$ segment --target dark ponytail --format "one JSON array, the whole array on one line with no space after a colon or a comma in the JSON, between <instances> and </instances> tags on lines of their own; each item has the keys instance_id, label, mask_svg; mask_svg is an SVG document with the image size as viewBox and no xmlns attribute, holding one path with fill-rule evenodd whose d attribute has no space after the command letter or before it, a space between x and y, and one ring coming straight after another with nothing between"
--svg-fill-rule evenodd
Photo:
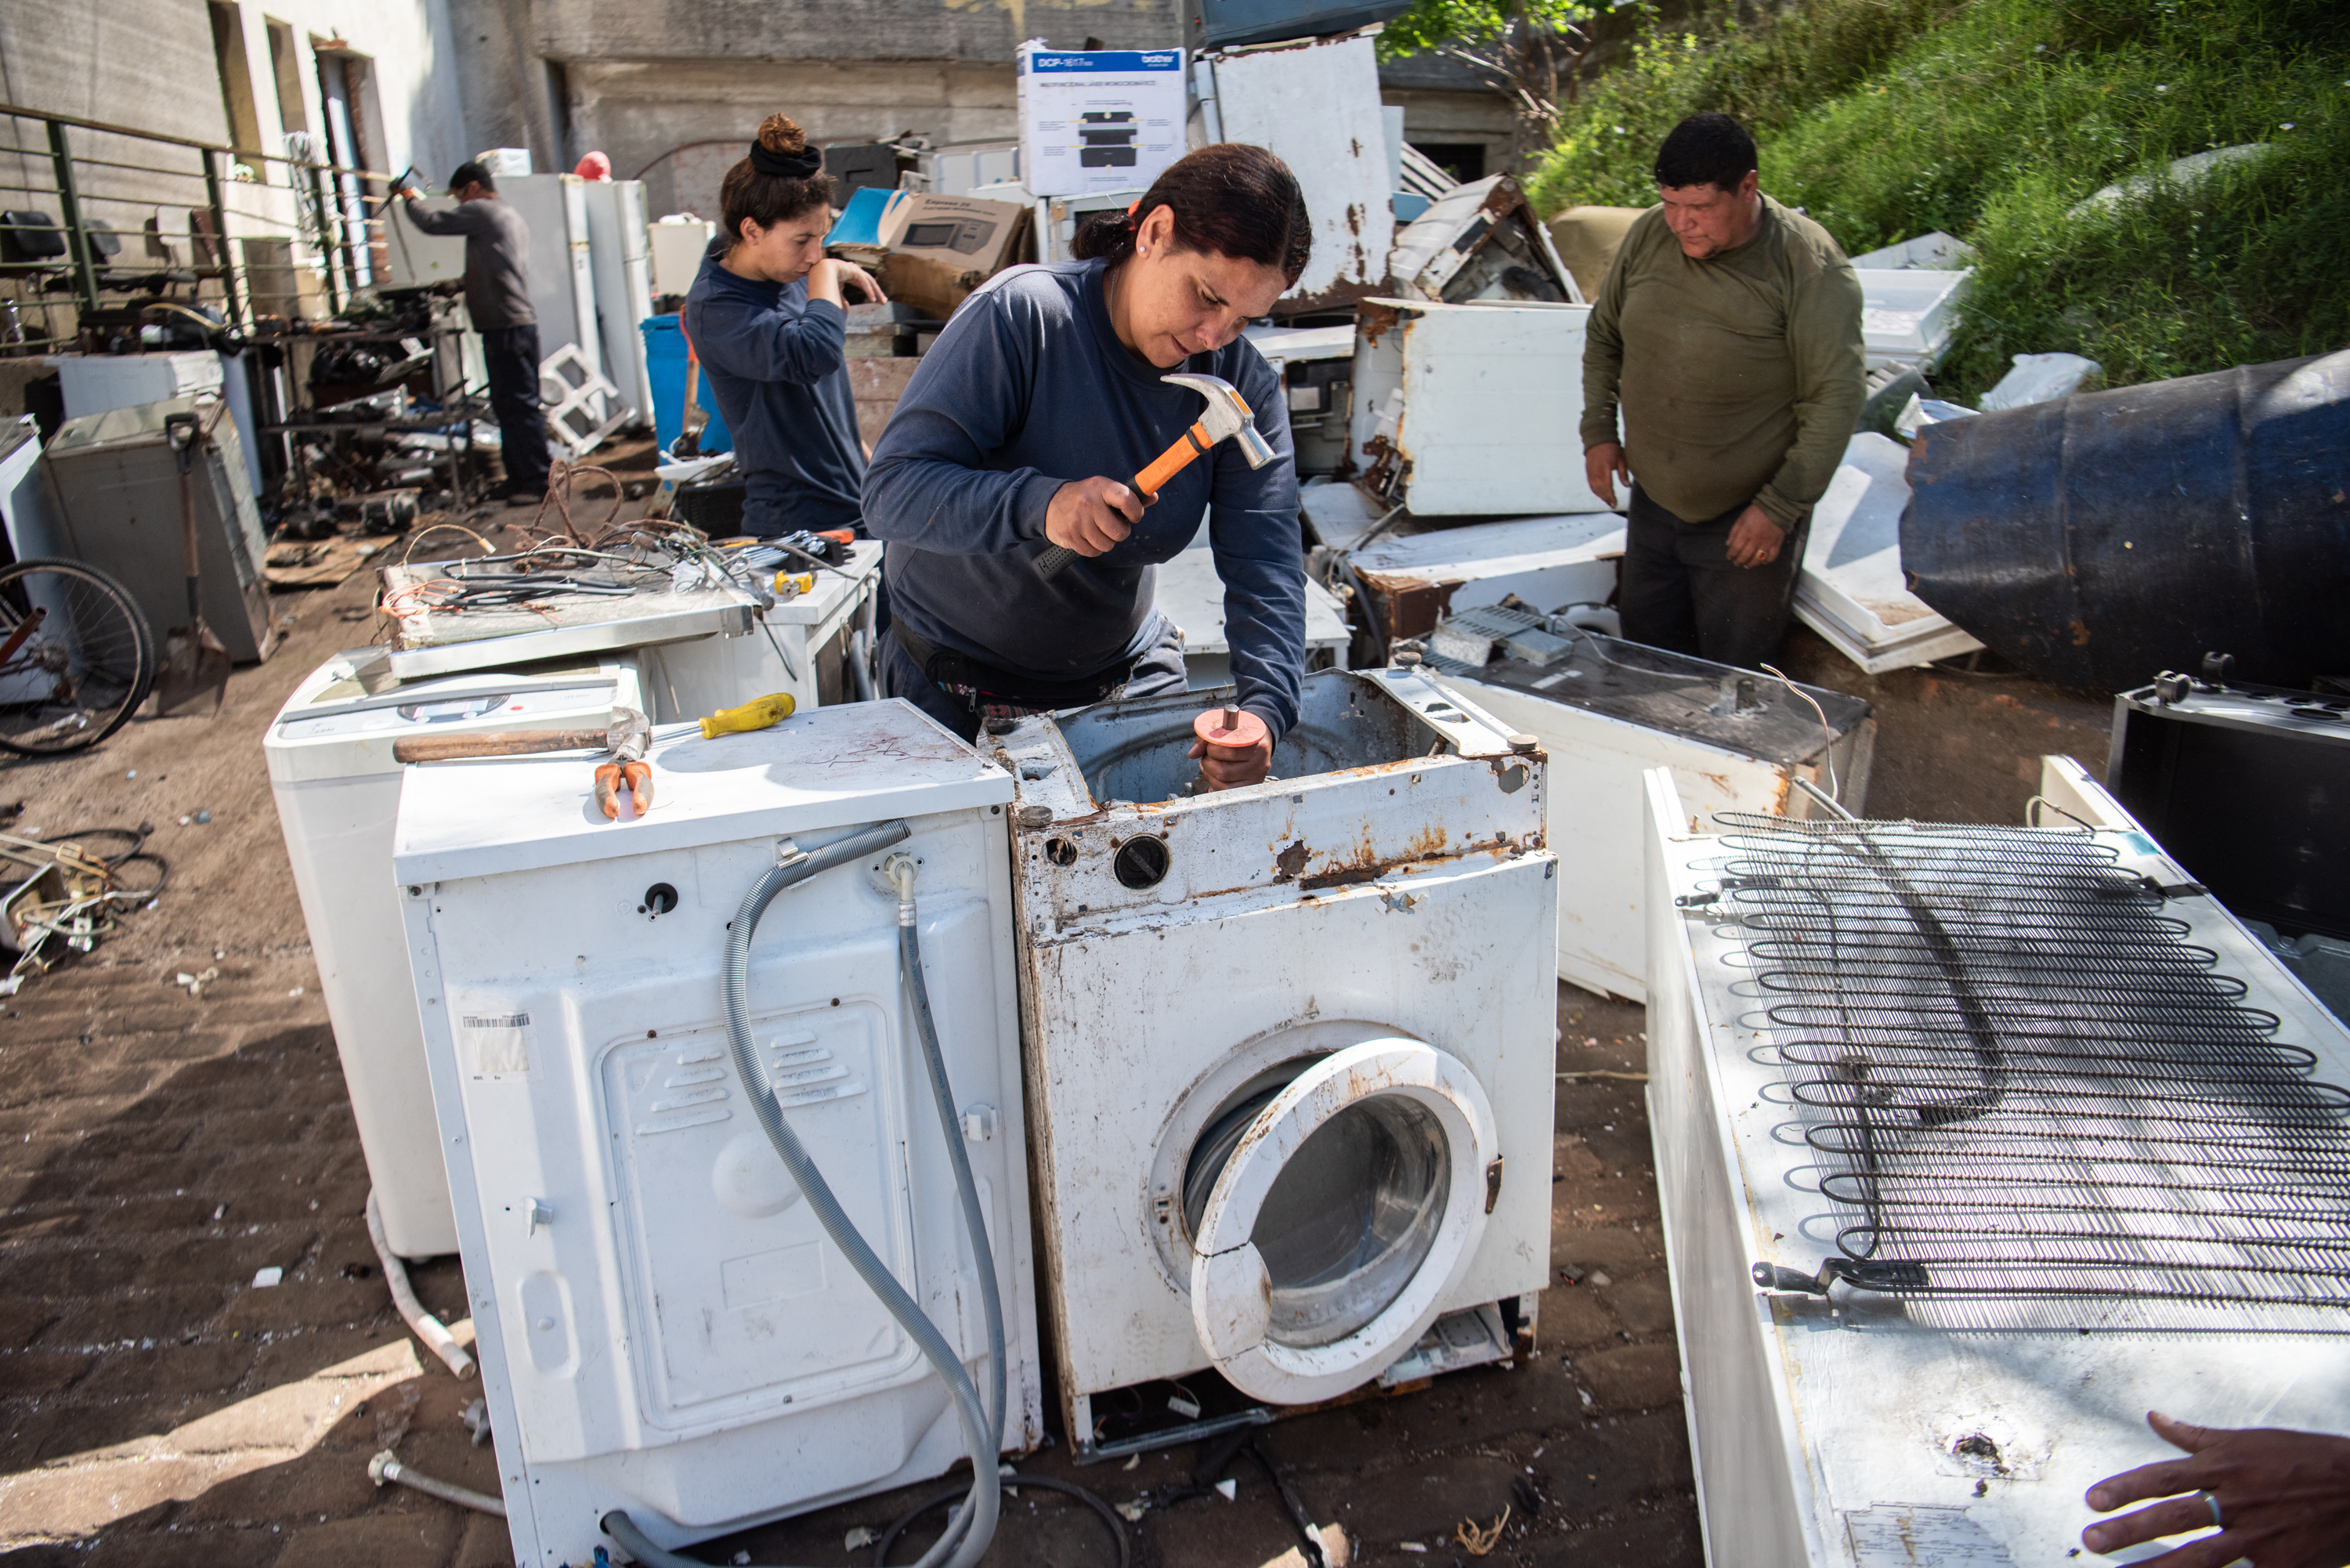
<instances>
[{"instance_id":1,"label":"dark ponytail","mask_svg":"<svg viewBox=\"0 0 2350 1568\"><path fill-rule=\"evenodd\" d=\"M748 218L765 229L816 208L828 208L834 190L831 178L822 172L822 154L807 148L805 131L795 122L779 112L763 120L750 155L737 161L725 175L721 191L723 226L730 244L742 243L742 223Z\"/></svg>"},{"instance_id":2,"label":"dark ponytail","mask_svg":"<svg viewBox=\"0 0 2350 1568\"><path fill-rule=\"evenodd\" d=\"M1279 157L1260 146L1227 141L1194 151L1167 169L1129 211L1097 213L1080 226L1072 241L1072 254L1079 259L1107 258L1114 266L1132 254L1139 224L1161 205L1171 210L1175 245L1180 249L1223 255L1280 269L1286 282L1295 285L1312 254L1312 226L1297 180Z\"/></svg>"}]
</instances>

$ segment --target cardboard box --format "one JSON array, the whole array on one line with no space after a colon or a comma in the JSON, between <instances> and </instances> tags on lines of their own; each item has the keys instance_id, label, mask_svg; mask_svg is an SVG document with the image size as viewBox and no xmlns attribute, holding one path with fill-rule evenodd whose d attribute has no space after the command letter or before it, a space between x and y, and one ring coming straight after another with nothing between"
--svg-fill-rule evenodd
<instances>
[{"instance_id":1,"label":"cardboard box","mask_svg":"<svg viewBox=\"0 0 2350 1568\"><path fill-rule=\"evenodd\" d=\"M1033 254L1029 207L1018 203L920 193L896 206L882 234L888 254L882 261L880 282L891 300L916 306L934 317L945 318L974 287L1002 268Z\"/></svg>"},{"instance_id":2,"label":"cardboard box","mask_svg":"<svg viewBox=\"0 0 2350 1568\"><path fill-rule=\"evenodd\" d=\"M1186 151L1188 99L1183 50L1072 51L1048 49L1041 40L1030 40L1018 51L1018 89L1022 182L1032 194L1047 198L1115 190L1143 189Z\"/></svg>"}]
</instances>

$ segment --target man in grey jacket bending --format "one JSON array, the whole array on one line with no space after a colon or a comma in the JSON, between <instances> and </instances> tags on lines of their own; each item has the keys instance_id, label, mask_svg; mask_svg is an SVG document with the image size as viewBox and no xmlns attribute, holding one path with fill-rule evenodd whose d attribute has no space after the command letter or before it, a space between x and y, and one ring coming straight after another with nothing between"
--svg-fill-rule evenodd
<instances>
[{"instance_id":1,"label":"man in grey jacket bending","mask_svg":"<svg viewBox=\"0 0 2350 1568\"><path fill-rule=\"evenodd\" d=\"M465 237L464 296L473 326L482 337L493 410L499 424L509 504L536 504L545 495L551 464L538 389L540 359L536 320L531 301L527 261L530 234L525 220L497 192L493 176L479 161L466 161L453 172L448 184L459 205L439 213L410 205L405 215L423 234ZM400 192L412 203L417 194L411 187Z\"/></svg>"}]
</instances>

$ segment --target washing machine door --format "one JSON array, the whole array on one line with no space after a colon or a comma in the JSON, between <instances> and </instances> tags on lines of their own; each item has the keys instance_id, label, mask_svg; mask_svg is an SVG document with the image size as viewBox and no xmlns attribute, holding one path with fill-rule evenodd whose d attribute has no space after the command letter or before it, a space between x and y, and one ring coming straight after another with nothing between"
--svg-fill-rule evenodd
<instances>
[{"instance_id":1,"label":"washing machine door","mask_svg":"<svg viewBox=\"0 0 2350 1568\"><path fill-rule=\"evenodd\" d=\"M1220 1371L1245 1394L1276 1403L1297 1404L1328 1398L1371 1379L1399 1357L1427 1328L1472 1257L1485 1224L1486 1168L1496 1154L1493 1117L1482 1089L1459 1060L1422 1042L1380 1038L1347 1048L1315 1063L1281 1092L1254 1120L1223 1167L1195 1228L1191 1303L1196 1329Z\"/></svg>"}]
</instances>

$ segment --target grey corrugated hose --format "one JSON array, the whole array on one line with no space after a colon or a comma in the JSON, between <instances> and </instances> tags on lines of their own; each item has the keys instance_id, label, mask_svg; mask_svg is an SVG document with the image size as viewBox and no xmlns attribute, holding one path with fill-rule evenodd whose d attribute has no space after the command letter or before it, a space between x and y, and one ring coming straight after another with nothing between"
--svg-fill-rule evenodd
<instances>
[{"instance_id":1,"label":"grey corrugated hose","mask_svg":"<svg viewBox=\"0 0 2350 1568\"><path fill-rule=\"evenodd\" d=\"M729 930L723 971L728 1036L733 1061L759 1122L828 1237L930 1360L953 1397L975 1473L967 1505L914 1568L970 1568L988 1548L999 1518L1001 1481L997 1460L1005 1413L1005 1343L994 1267L923 983L911 899L910 857L899 870L901 966L978 1263L988 1333L993 1411L990 1414L954 1350L860 1234L781 1113L758 1064L749 1024L747 974L750 945L758 922L773 898L795 884L904 840L910 831L904 820L881 823L770 870L747 894ZM707 1568L704 1564L654 1545L622 1511L603 1519L602 1527L639 1562L653 1568Z\"/></svg>"}]
</instances>

